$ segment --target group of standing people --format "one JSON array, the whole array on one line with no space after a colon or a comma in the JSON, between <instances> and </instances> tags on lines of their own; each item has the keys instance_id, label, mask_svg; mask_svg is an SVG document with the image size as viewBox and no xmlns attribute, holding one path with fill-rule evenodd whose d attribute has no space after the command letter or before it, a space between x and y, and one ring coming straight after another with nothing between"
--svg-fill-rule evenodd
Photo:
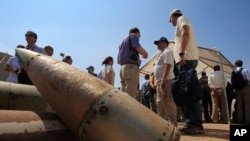
<instances>
[{"instance_id":1,"label":"group of standing people","mask_svg":"<svg viewBox=\"0 0 250 141\"><path fill-rule=\"evenodd\" d=\"M174 9L170 14L170 18L169 22L175 27L175 40L174 51L172 52L168 47L169 42L167 38L163 37L154 42L160 52L155 63L154 70L154 78L155 86L151 85L152 77L148 74L145 75L145 81L142 85L143 104L157 113L161 117L170 121L177 126L177 107L174 101L171 89L172 79L182 71L186 71L195 70L198 64L198 51L195 38L194 30L191 22L188 18L184 16L180 10ZM201 80L202 85L198 84L193 87L203 87L200 95L203 95L202 100L204 104L204 115L206 122L211 122L218 123L219 121L223 123L228 123L229 121L228 111L227 106L230 110L231 104L232 96L225 98L224 91L231 93L236 93L236 113L239 123L249 123L250 117L246 110L250 106L247 101L250 95L249 90L250 77L247 70L243 69L242 73L246 82L245 87L241 90L233 90L226 78L220 70L220 65L214 65L214 72L207 77L203 71ZM141 61L139 55L142 55L142 58L147 58L148 54L145 49L143 49L139 42L140 32L138 28L132 28L130 31L128 36L124 39L119 49L118 62L121 66L120 74L122 90L135 98L138 86L139 68ZM186 124L186 126L179 130L185 134L204 134L202 115L202 111L200 105L200 99L197 100L189 104L180 105ZM242 61L236 61L235 65L236 69L233 71L239 71L242 66ZM151 90L156 90L156 104L150 99L154 99L155 95ZM208 111L210 105L210 114ZM153 108L155 104L157 108Z\"/></svg>"},{"instance_id":2,"label":"group of standing people","mask_svg":"<svg viewBox=\"0 0 250 141\"><path fill-rule=\"evenodd\" d=\"M250 124L250 115L247 111L248 108L250 108L249 100L250 98L250 74L248 70L242 67L244 62L242 60L238 60L234 62L235 68L232 73L231 78L231 82L228 81L227 77L223 75L223 73L220 69L219 65L214 65L214 72L206 76L205 72L202 73L202 78L201 76L200 81L203 91L203 97L202 101L204 112L204 117L206 122L219 123L227 123L231 122L243 124ZM239 73L240 77L242 77L242 81L239 80L235 81L234 73ZM239 89L234 85L242 85ZM232 103L233 99L235 99L236 103ZM208 106L210 106L210 112L209 114Z\"/></svg>"},{"instance_id":3,"label":"group of standing people","mask_svg":"<svg viewBox=\"0 0 250 141\"><path fill-rule=\"evenodd\" d=\"M32 82L21 65L15 53L15 56L9 58L7 62L6 63L5 71L9 72L9 74L6 81L8 82L24 84L32 85L33 84ZM22 48L36 52L46 55L51 56L54 54L54 49L52 46L48 45L43 48L36 45L36 42L38 37L36 33L32 31L28 31L25 33L25 37L27 44L26 46L20 45L17 46L17 48ZM114 85L115 72L114 71L112 67L113 65L113 59L111 56L107 56L102 63L103 67L101 74L102 74L102 79L112 85ZM72 57L70 55L66 55L63 53L59 53L62 58L62 62L64 62L70 65L72 65L73 61ZM91 74L95 76L97 76L98 75L94 73L94 68L95 67L91 66L87 68L89 74Z\"/></svg>"},{"instance_id":4,"label":"group of standing people","mask_svg":"<svg viewBox=\"0 0 250 141\"><path fill-rule=\"evenodd\" d=\"M166 37L162 37L158 40L154 42L160 52L160 54L157 59L155 63L154 73L156 85L156 89L157 99L156 97L157 112L161 117L170 121L177 126L177 108L172 95L171 86L171 82L174 77L180 72L180 68L184 66L185 70L195 69L198 64L198 51L195 39L194 30L192 25L189 19L183 16L181 11L175 8L170 14L169 22L176 27L175 34L175 44L173 53L168 47L169 42ZM145 59L149 56L145 49L143 49L139 42L140 32L138 28L132 28L128 34L130 35L125 38L120 46L118 56L118 62L121 66L120 74L122 90L127 93L131 96L135 98L138 86L139 74L139 67L141 62L139 54ZM183 105L182 109L186 124L186 127L180 130L182 133L191 134L203 134L204 132L202 122L202 118L200 106L199 101L196 101L188 105ZM174 67L178 68L175 70L176 74L174 72ZM148 80L148 75L144 77Z\"/></svg>"},{"instance_id":5,"label":"group of standing people","mask_svg":"<svg viewBox=\"0 0 250 141\"><path fill-rule=\"evenodd\" d=\"M177 108L172 93L172 80L182 71L195 70L198 64L198 51L195 38L194 29L190 20L182 14L181 10L175 8L170 14L169 22L175 27L175 43L173 52L168 48L169 42L166 37L161 37L160 39L153 42L157 47L160 53L157 58L152 75L145 75L145 82L142 87L143 88L142 92L144 96L144 102L147 107L151 107L153 111L163 118L170 121L177 126ZM117 59L120 69L121 90L125 92L132 97L136 99L137 92L139 85L139 67L141 63L141 58L148 59L148 52L143 48L139 42L141 36L140 31L137 27L129 29L129 34L122 42L119 47L119 51ZM213 105L210 109L219 109L218 101L220 101L221 114L222 118L225 123L228 121L228 117L223 108L227 107L223 92L223 88L227 85L227 81L220 70L220 68L217 64L214 68L214 73L210 74L208 78L206 78L208 82L206 87L211 88L211 100ZM189 104L180 106L187 126L179 130L185 134L203 134L204 132L202 118L202 113L199 101L199 99ZM240 123L250 123L250 114L245 110L250 107L249 103L250 95L249 93L250 89L250 77L247 70L243 69L242 73L246 81L245 87L241 90L237 90L236 92L238 119ZM102 63L102 67L99 73L95 75L93 66L87 67L88 73L99 78L112 85L114 85L115 72L112 67L114 62L113 58L111 56L107 56ZM43 54L53 56L53 48L49 46L43 48L36 46L37 34L32 31L27 31L25 35L27 43L26 47L19 45L18 48L24 48ZM11 72L8 80L12 79L14 83L19 81L19 77L25 77L25 70L20 65L16 56L12 61L8 61L5 70ZM211 120L208 113L205 114L205 118L209 121L218 122L218 110L213 110L212 113ZM63 61L69 64L73 62L71 56L64 56ZM236 67L235 71L239 71L242 66L242 61L235 62ZM19 83L28 84L32 84L31 80L24 79L20 79L25 81ZM18 79L12 77L18 74ZM206 103L211 103L210 101L206 101Z\"/></svg>"},{"instance_id":6,"label":"group of standing people","mask_svg":"<svg viewBox=\"0 0 250 141\"><path fill-rule=\"evenodd\" d=\"M105 57L101 64L102 65L100 70L99 70L98 74L95 73L95 69L92 65L86 68L86 69L89 74L102 80L113 86L114 86L115 78L115 72L113 68L114 61L113 58L114 57L108 56L106 57Z\"/></svg>"},{"instance_id":7,"label":"group of standing people","mask_svg":"<svg viewBox=\"0 0 250 141\"><path fill-rule=\"evenodd\" d=\"M15 56L9 58L6 64L6 66L5 71L10 72L8 77L7 80L9 82L17 83L26 84L32 85L33 84L31 80L29 78L22 66L21 65L15 53ZM32 31L27 31L25 34L25 39L27 43L27 45L26 46L20 45L17 46L17 48L23 48L46 55L53 55L53 49L51 46L47 46L43 48L40 47L36 45L36 42L38 37L36 33Z\"/></svg>"}]
</instances>

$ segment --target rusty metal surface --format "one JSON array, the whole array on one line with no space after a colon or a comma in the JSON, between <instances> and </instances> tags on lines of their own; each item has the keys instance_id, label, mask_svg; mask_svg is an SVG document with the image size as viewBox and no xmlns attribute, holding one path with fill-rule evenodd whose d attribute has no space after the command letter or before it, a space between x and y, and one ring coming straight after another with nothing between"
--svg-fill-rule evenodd
<instances>
[{"instance_id":1,"label":"rusty metal surface","mask_svg":"<svg viewBox=\"0 0 250 141\"><path fill-rule=\"evenodd\" d=\"M180 134L178 130L174 125L157 115L149 109L144 106L136 101L135 99L120 91L115 89L113 89L105 94L93 107L83 123L80 132L80 134L83 141L85 139L93 141L108 141L112 140L127 141L159 141L180 140ZM97 136L100 134L105 134L102 136Z\"/></svg>"},{"instance_id":2,"label":"rusty metal surface","mask_svg":"<svg viewBox=\"0 0 250 141\"><path fill-rule=\"evenodd\" d=\"M48 104L41 95L38 91L35 86L13 83L8 82L0 81L0 109L5 110L22 110L41 111L51 111L53 110L48 108L50 107Z\"/></svg>"},{"instance_id":3,"label":"rusty metal surface","mask_svg":"<svg viewBox=\"0 0 250 141\"><path fill-rule=\"evenodd\" d=\"M17 95L29 96L34 97L42 97L40 93L38 92L36 87L32 85L27 85L15 83L8 82L2 81L0 81L0 94L5 93L7 93Z\"/></svg>"},{"instance_id":4,"label":"rusty metal surface","mask_svg":"<svg viewBox=\"0 0 250 141\"><path fill-rule=\"evenodd\" d=\"M171 124L142 105L125 93L116 89L107 83L91 75L65 63L47 56L42 55L25 49L16 49L17 54L30 78L41 94L50 104L55 111L74 133L79 134L81 140L94 141L139 141L137 140L151 141L155 140L158 141L171 140L178 141L180 137L179 131Z\"/></svg>"},{"instance_id":5,"label":"rusty metal surface","mask_svg":"<svg viewBox=\"0 0 250 141\"><path fill-rule=\"evenodd\" d=\"M17 54L28 75L38 90L54 110L69 127L77 134L83 118L87 113L92 105L98 100L103 93L113 88L112 86L107 84L99 79L68 64L61 61L29 50L23 49L16 49Z\"/></svg>"},{"instance_id":6,"label":"rusty metal surface","mask_svg":"<svg viewBox=\"0 0 250 141\"><path fill-rule=\"evenodd\" d=\"M71 130L68 129L65 125L55 113L37 113L29 111L24 111L4 110L0 110L0 140L3 141L28 141L32 140L37 141L53 141L57 140L64 141L76 141L78 140Z\"/></svg>"}]
</instances>

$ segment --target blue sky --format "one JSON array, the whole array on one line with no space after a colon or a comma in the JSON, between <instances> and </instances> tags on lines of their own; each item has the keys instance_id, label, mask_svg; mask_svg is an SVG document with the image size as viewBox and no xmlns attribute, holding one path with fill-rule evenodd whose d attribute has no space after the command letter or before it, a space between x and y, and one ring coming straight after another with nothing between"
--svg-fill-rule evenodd
<instances>
[{"instance_id":1,"label":"blue sky","mask_svg":"<svg viewBox=\"0 0 250 141\"><path fill-rule=\"evenodd\" d=\"M143 60L142 65L154 55L157 50L153 42L163 36L167 37L170 41L174 39L174 28L169 22L169 14L172 9L177 8L181 10L192 22L195 30L197 45L202 47L215 48L219 51L233 63L236 59L242 59L244 63L244 67L250 70L250 53L249 49L250 45L249 27L250 23L249 9L250 1L246 0L191 0L187 1L183 0L35 0L2 0L0 7L0 52L5 52L14 55L15 47L19 44L26 45L24 34L28 30L32 30L38 34L38 38L37 45L41 47L48 45L53 46L55 51L53 57L60 60L62 59L59 55L60 51L72 56L73 60L73 66L85 71L89 65L93 65L96 73L100 69L101 63L106 56L112 56L117 61L118 46L126 35L127 37L129 28L137 26L141 31L141 36L140 43L149 52L149 59ZM119 71L120 67L115 62L114 67L116 73L115 86L119 88L120 84Z\"/></svg>"}]
</instances>

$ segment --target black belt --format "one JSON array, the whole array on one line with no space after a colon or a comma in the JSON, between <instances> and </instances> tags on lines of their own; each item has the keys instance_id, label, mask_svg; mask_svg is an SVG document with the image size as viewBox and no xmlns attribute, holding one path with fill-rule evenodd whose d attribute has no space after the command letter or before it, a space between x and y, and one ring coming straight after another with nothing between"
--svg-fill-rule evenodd
<instances>
[{"instance_id":1,"label":"black belt","mask_svg":"<svg viewBox=\"0 0 250 141\"><path fill-rule=\"evenodd\" d=\"M120 65L135 65L139 67L139 65L134 63L125 63Z\"/></svg>"}]
</instances>

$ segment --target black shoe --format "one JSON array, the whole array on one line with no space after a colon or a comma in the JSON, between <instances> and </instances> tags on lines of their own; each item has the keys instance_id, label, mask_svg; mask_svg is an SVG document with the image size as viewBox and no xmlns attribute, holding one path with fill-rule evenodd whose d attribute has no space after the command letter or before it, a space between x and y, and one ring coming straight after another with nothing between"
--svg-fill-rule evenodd
<instances>
[{"instance_id":1,"label":"black shoe","mask_svg":"<svg viewBox=\"0 0 250 141\"><path fill-rule=\"evenodd\" d=\"M204 131L203 127L192 126L192 127L187 128L182 130L181 132L184 134L188 134L192 135L199 134L204 134Z\"/></svg>"}]
</instances>

